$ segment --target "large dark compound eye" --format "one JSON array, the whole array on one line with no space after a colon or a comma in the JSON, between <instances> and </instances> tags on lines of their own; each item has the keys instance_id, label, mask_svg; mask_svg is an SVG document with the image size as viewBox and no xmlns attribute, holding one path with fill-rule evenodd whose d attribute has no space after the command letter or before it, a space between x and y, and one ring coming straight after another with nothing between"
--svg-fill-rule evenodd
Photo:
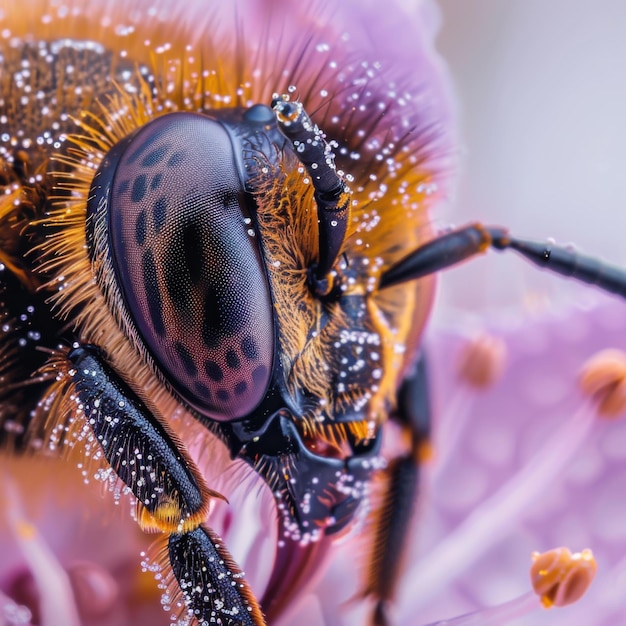
<instances>
[{"instance_id":1,"label":"large dark compound eye","mask_svg":"<svg viewBox=\"0 0 626 626\"><path fill-rule=\"evenodd\" d=\"M88 238L96 267L99 254L112 267L116 284L132 326L167 381L190 406L216 420L232 420L250 413L264 397L269 383L274 350L272 302L266 275L235 160L232 143L222 124L199 114L171 113L152 121L114 147L105 158L92 186L88 208Z\"/></svg>"}]
</instances>

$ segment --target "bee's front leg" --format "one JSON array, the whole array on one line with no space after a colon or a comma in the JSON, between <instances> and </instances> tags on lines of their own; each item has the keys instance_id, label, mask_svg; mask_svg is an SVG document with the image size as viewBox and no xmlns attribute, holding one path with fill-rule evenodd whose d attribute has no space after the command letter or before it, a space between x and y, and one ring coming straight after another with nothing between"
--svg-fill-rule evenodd
<instances>
[{"instance_id":1,"label":"bee's front leg","mask_svg":"<svg viewBox=\"0 0 626 626\"><path fill-rule=\"evenodd\" d=\"M422 352L412 373L406 379L398 391L396 420L400 425L409 443L406 452L391 461L386 471L387 487L384 499L377 513L374 538L368 571L367 585L363 594L374 598L375 605L372 621L373 626L386 626L390 623L388 609L394 598L404 563L403 560L420 483L420 466L429 449L431 412L426 358Z\"/></svg>"},{"instance_id":2,"label":"bee's front leg","mask_svg":"<svg viewBox=\"0 0 626 626\"><path fill-rule=\"evenodd\" d=\"M168 537L166 553L179 589L174 588L172 595L181 599L188 611L200 624L217 623L236 625L258 626L265 623L258 604L238 567L217 535L202 524L207 514L210 498L223 496L209 489L182 443L166 424L159 419L106 363L95 346L75 344L74 348L56 364L61 374L58 392L67 418L61 431L68 445L80 443L93 444L95 439L106 461L137 499L137 519L143 530L164 532Z\"/></svg>"}]
</instances>

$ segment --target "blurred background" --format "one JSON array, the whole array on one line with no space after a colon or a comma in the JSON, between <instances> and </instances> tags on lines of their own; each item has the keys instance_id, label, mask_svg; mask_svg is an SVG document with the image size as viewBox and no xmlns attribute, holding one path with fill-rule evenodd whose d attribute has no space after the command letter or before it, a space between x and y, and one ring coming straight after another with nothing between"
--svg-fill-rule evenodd
<instances>
[{"instance_id":1,"label":"blurred background","mask_svg":"<svg viewBox=\"0 0 626 626\"><path fill-rule=\"evenodd\" d=\"M626 266L626 1L617 0L438 0L442 16L438 47L448 63L458 95L462 145L459 183L454 198L434 216L440 225L461 224L475 220L506 226L516 235L543 240L551 236L559 243L573 243L581 250ZM512 253L492 254L447 273L441 282L439 298L444 309L480 310L485 308L519 306L521 301L532 308L546 302L568 304L588 297L570 282L556 279L525 264Z\"/></svg>"}]
</instances>

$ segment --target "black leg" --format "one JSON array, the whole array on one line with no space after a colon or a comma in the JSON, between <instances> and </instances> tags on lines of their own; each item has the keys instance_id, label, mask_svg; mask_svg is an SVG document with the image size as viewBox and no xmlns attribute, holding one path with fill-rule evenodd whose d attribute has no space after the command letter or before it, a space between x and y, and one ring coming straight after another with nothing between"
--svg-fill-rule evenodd
<instances>
[{"instance_id":1,"label":"black leg","mask_svg":"<svg viewBox=\"0 0 626 626\"><path fill-rule=\"evenodd\" d=\"M478 224L473 224L440 236L422 246L394 265L382 274L379 285L381 289L438 272L486 251L490 247L500 251L508 249L514 250L533 263L550 271L596 286L605 291L626 297L626 271L622 269L605 263L595 258L583 255L570 248L549 243L542 243L514 238L505 229L498 227L488 227Z\"/></svg>"},{"instance_id":2,"label":"black leg","mask_svg":"<svg viewBox=\"0 0 626 626\"><path fill-rule=\"evenodd\" d=\"M230 626L257 626L265 624L261 611L241 572L218 537L209 529L203 526L211 497L223 497L208 487L178 438L104 362L97 349L90 346L79 346L50 364L60 373L58 386L51 392L61 399L60 407L66 421L52 431L62 433L63 444L76 445L98 446L108 464L129 488L137 499L137 519L144 530L163 532L168 539L162 555L170 562L172 572L168 579L170 596L181 601L201 624L218 623Z\"/></svg>"},{"instance_id":3,"label":"black leg","mask_svg":"<svg viewBox=\"0 0 626 626\"><path fill-rule=\"evenodd\" d=\"M387 626L390 622L387 614L388 606L392 603L403 566L403 556L410 530L419 488L420 465L429 442L431 417L427 366L423 353L418 360L412 374L405 380L398 393L397 413L393 416L402 428L409 442L407 452L392 461L386 471L387 484L384 500L377 514L374 543L369 567L367 585L364 593L374 598L376 602L372 619L373 626Z\"/></svg>"},{"instance_id":4,"label":"black leg","mask_svg":"<svg viewBox=\"0 0 626 626\"><path fill-rule=\"evenodd\" d=\"M173 574L181 591L180 595L201 626L207 624L223 624L227 626L258 626L265 623L257 602L244 579L241 571L232 559L219 537L209 529L201 526L187 533L176 533L169 535L167 551Z\"/></svg>"}]
</instances>

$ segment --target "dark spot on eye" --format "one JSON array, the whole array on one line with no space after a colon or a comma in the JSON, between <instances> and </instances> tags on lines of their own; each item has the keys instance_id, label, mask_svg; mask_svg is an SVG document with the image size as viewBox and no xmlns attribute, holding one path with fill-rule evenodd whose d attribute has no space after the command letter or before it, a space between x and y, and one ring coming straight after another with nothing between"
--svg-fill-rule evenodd
<instances>
[{"instance_id":1,"label":"dark spot on eye","mask_svg":"<svg viewBox=\"0 0 626 626\"><path fill-rule=\"evenodd\" d=\"M256 386L258 386L265 383L266 381L268 371L266 366L261 365L255 368L252 373L252 378Z\"/></svg>"},{"instance_id":2,"label":"dark spot on eye","mask_svg":"<svg viewBox=\"0 0 626 626\"><path fill-rule=\"evenodd\" d=\"M165 335L165 329L162 316L162 302L157 283L157 273L153 255L151 250L147 250L142 257L142 271L148 307L154 330L161 337Z\"/></svg>"},{"instance_id":3,"label":"dark spot on eye","mask_svg":"<svg viewBox=\"0 0 626 626\"><path fill-rule=\"evenodd\" d=\"M166 164L170 167L174 167L179 165L185 160L185 155L184 151L178 151L173 153Z\"/></svg>"},{"instance_id":4,"label":"dark spot on eye","mask_svg":"<svg viewBox=\"0 0 626 626\"><path fill-rule=\"evenodd\" d=\"M185 264L187 268L190 280L194 284L198 283L202 275L202 239L200 226L193 221L185 226L182 233L182 244Z\"/></svg>"},{"instance_id":5,"label":"dark spot on eye","mask_svg":"<svg viewBox=\"0 0 626 626\"><path fill-rule=\"evenodd\" d=\"M123 181L122 181L118 187L118 189L117 193L121 195L127 193L130 188L130 181L131 180L127 179Z\"/></svg>"},{"instance_id":6,"label":"dark spot on eye","mask_svg":"<svg viewBox=\"0 0 626 626\"><path fill-rule=\"evenodd\" d=\"M156 190L161 185L163 177L161 173L156 173L158 174L155 174L151 181L151 182L150 186L151 190Z\"/></svg>"},{"instance_id":7,"label":"dark spot on eye","mask_svg":"<svg viewBox=\"0 0 626 626\"><path fill-rule=\"evenodd\" d=\"M216 362L212 361L206 361L204 367L205 365L205 370L208 377L217 382L223 381L223 372L220 366Z\"/></svg>"},{"instance_id":8,"label":"dark spot on eye","mask_svg":"<svg viewBox=\"0 0 626 626\"><path fill-rule=\"evenodd\" d=\"M165 223L167 211L167 202L166 197L162 196L155 201L153 205L153 220L156 233L159 233L161 229Z\"/></svg>"},{"instance_id":9,"label":"dark spot on eye","mask_svg":"<svg viewBox=\"0 0 626 626\"><path fill-rule=\"evenodd\" d=\"M247 388L247 384L245 381L241 381L236 384L234 389L234 393L236 396L240 396L244 394L246 392Z\"/></svg>"},{"instance_id":10,"label":"dark spot on eye","mask_svg":"<svg viewBox=\"0 0 626 626\"><path fill-rule=\"evenodd\" d=\"M191 307L192 287L200 282L203 276L203 258L202 229L196 218L174 228L169 238L164 269L166 288L171 299L178 312L182 314L191 314ZM209 293L206 298L211 297L214 302L206 304L209 317L208 327L219 321L219 312L216 307L217 300L215 294ZM156 214L160 213L160 199L153 206L153 212ZM155 214L155 222L165 220L160 216ZM166 201L163 197L163 206ZM206 345L211 344L205 340Z\"/></svg>"},{"instance_id":11,"label":"dark spot on eye","mask_svg":"<svg viewBox=\"0 0 626 626\"><path fill-rule=\"evenodd\" d=\"M164 144L151 151L142 159L141 166L146 167L151 167L157 164L162 161L165 157L170 147L168 144Z\"/></svg>"},{"instance_id":12,"label":"dark spot on eye","mask_svg":"<svg viewBox=\"0 0 626 626\"><path fill-rule=\"evenodd\" d=\"M141 246L145 243L147 232L146 214L144 210L142 210L137 217L135 233L135 237L137 244Z\"/></svg>"},{"instance_id":13,"label":"dark spot on eye","mask_svg":"<svg viewBox=\"0 0 626 626\"><path fill-rule=\"evenodd\" d=\"M223 389L219 389L216 393L217 398L222 401L227 402L230 398L230 396L227 390Z\"/></svg>"},{"instance_id":14,"label":"dark spot on eye","mask_svg":"<svg viewBox=\"0 0 626 626\"><path fill-rule=\"evenodd\" d=\"M211 393L208 387L202 382L197 381L194 383L194 387L196 394L206 399L210 399Z\"/></svg>"},{"instance_id":15,"label":"dark spot on eye","mask_svg":"<svg viewBox=\"0 0 626 626\"><path fill-rule=\"evenodd\" d=\"M191 304L191 284L188 278L187 272L181 271L180 250L175 240L169 242L165 256L166 260L163 267L166 288L169 297L174 307L179 314L184 316L190 314Z\"/></svg>"},{"instance_id":16,"label":"dark spot on eye","mask_svg":"<svg viewBox=\"0 0 626 626\"><path fill-rule=\"evenodd\" d=\"M247 309L239 303L232 293L210 284L206 291L203 326L203 339L206 345L212 348L217 347L223 338L237 335L245 328L247 321Z\"/></svg>"},{"instance_id":17,"label":"dark spot on eye","mask_svg":"<svg viewBox=\"0 0 626 626\"><path fill-rule=\"evenodd\" d=\"M241 350L244 356L250 361L258 359L258 349L252 337L248 335L241 342Z\"/></svg>"},{"instance_id":18,"label":"dark spot on eye","mask_svg":"<svg viewBox=\"0 0 626 626\"><path fill-rule=\"evenodd\" d=\"M202 337L205 344L210 348L215 348L219 346L222 336L220 330L219 299L219 294L213 286L208 286L205 297L204 308L204 313L202 325Z\"/></svg>"},{"instance_id":19,"label":"dark spot on eye","mask_svg":"<svg viewBox=\"0 0 626 626\"><path fill-rule=\"evenodd\" d=\"M182 363L188 376L197 376L197 368L189 351L182 343L176 342L174 346L178 356Z\"/></svg>"},{"instance_id":20,"label":"dark spot on eye","mask_svg":"<svg viewBox=\"0 0 626 626\"><path fill-rule=\"evenodd\" d=\"M131 193L131 200L136 203L142 201L145 196L147 189L147 179L145 175L141 174L142 175L137 176L133 182Z\"/></svg>"},{"instance_id":21,"label":"dark spot on eye","mask_svg":"<svg viewBox=\"0 0 626 626\"><path fill-rule=\"evenodd\" d=\"M235 351L231 349L229 349L226 354L226 362L229 368L236 370L240 368L241 364L240 360Z\"/></svg>"}]
</instances>

